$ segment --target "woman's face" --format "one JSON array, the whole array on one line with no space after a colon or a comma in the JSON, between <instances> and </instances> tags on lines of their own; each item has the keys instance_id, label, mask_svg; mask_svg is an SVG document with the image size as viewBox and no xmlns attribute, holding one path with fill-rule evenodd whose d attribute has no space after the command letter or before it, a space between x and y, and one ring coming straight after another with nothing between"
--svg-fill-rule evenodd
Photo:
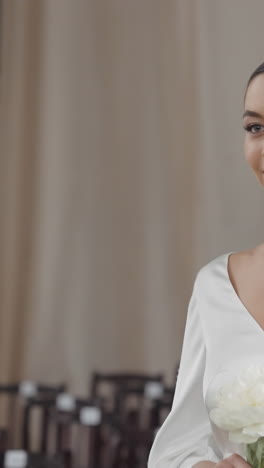
<instances>
[{"instance_id":1,"label":"woman's face","mask_svg":"<svg viewBox=\"0 0 264 468\"><path fill-rule=\"evenodd\" d=\"M245 130L245 139L244 143L245 157L247 161L253 170L260 184L264 186L264 73L259 74L251 82L246 93L245 100L245 106L243 118L243 126Z\"/></svg>"}]
</instances>

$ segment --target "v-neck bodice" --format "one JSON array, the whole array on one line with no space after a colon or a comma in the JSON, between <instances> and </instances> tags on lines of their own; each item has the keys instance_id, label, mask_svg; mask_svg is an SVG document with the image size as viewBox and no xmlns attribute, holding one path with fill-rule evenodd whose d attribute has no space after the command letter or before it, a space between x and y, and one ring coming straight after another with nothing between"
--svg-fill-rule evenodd
<instances>
[{"instance_id":1,"label":"v-neck bodice","mask_svg":"<svg viewBox=\"0 0 264 468\"><path fill-rule=\"evenodd\" d=\"M207 364L205 368L203 385L204 391L204 400L208 415L215 404L215 395L220 386L233 380L242 369L253 364L264 365L264 331L247 309L236 292L229 276L228 264L230 255L236 252L232 251L218 257L205 266L202 270L204 276L201 282L201 287L205 282L206 278L214 285L213 289L208 290L201 295L200 302L206 306L203 313L204 334L207 345ZM244 453L244 446L231 443L228 439L227 432L218 428L210 421L212 433L218 448L224 458L233 453L239 453L242 457ZM210 333L210 325L215 321L219 326L212 329ZM210 318L207 317L210 310Z\"/></svg>"},{"instance_id":2,"label":"v-neck bodice","mask_svg":"<svg viewBox=\"0 0 264 468\"><path fill-rule=\"evenodd\" d=\"M233 252L229 252L215 258L199 270L196 276L188 308L181 358L172 410L164 423L158 432L150 453L148 468L168 468L174 466L178 468L189 468L200 461L207 460L218 462L233 452L243 454L243 447L229 443L226 432L218 429L211 421L209 415L210 410L214 404L216 392L220 385L233 379L243 368L256 364L264 366L264 332L243 304L236 292L229 277L228 266L229 257Z\"/></svg>"},{"instance_id":3,"label":"v-neck bodice","mask_svg":"<svg viewBox=\"0 0 264 468\"><path fill-rule=\"evenodd\" d=\"M229 259L231 255L232 254L237 252L230 252L224 255L224 256L226 260L225 262L226 268L227 281L230 285L230 287L233 293L235 300L237 300L238 304L238 305L241 309L243 311L249 316L249 319L253 325L254 326L262 333L264 333L264 330L249 311L237 293L234 287L230 278L229 269Z\"/></svg>"}]
</instances>

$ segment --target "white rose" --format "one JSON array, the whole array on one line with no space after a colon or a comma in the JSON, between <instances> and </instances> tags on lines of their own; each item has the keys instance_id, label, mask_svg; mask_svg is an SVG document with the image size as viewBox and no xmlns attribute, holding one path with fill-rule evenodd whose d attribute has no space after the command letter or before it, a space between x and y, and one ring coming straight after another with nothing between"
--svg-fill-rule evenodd
<instances>
[{"instance_id":1,"label":"white rose","mask_svg":"<svg viewBox=\"0 0 264 468\"><path fill-rule=\"evenodd\" d=\"M252 366L242 371L233 382L221 388L217 394L217 407L211 410L210 415L211 420L219 427L228 431L230 441L236 443L244 443L249 444L257 441L260 437L264 436L264 367Z\"/></svg>"}]
</instances>

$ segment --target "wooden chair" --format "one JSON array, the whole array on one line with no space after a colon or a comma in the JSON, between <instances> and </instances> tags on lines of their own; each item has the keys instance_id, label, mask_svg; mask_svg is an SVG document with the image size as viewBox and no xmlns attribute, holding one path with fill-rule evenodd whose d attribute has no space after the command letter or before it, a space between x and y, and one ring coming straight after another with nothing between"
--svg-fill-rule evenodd
<instances>
[{"instance_id":1,"label":"wooden chair","mask_svg":"<svg viewBox=\"0 0 264 468\"><path fill-rule=\"evenodd\" d=\"M169 412L172 405L174 392L174 388L162 385L162 383L153 381L146 384L144 388L135 389L125 388L120 390L117 396L117 405L119 418L120 422L128 427L137 427L140 429L146 429L154 430L161 425L162 422L165 418L164 414Z\"/></svg>"},{"instance_id":2,"label":"wooden chair","mask_svg":"<svg viewBox=\"0 0 264 468\"><path fill-rule=\"evenodd\" d=\"M78 452L87 448L85 456L85 467L90 468L100 468L101 464L102 442L102 433L101 433L103 417L103 412L99 399L82 399L72 397L72 404L66 407L57 403L56 405L49 409L49 437L48 451L52 450L53 453L63 453L66 460L66 464L67 468L71 468L73 465L76 466L76 457L78 458ZM79 436L74 438L74 428L76 436L76 429Z\"/></svg>"},{"instance_id":3,"label":"wooden chair","mask_svg":"<svg viewBox=\"0 0 264 468\"><path fill-rule=\"evenodd\" d=\"M53 386L29 381L20 381L22 382L10 384L0 384L0 395L4 404L5 416L4 427L6 431L6 445L4 448L8 449L28 448L26 440L28 431L27 414L27 408L26 410L27 401L36 396L49 396L65 389L66 385L62 384Z\"/></svg>"},{"instance_id":4,"label":"wooden chair","mask_svg":"<svg viewBox=\"0 0 264 468\"><path fill-rule=\"evenodd\" d=\"M171 411L174 395L175 390L174 387L166 387L165 386L164 391L162 398L153 401L153 405L151 413L151 427L155 430L161 426L170 412Z\"/></svg>"},{"instance_id":5,"label":"wooden chair","mask_svg":"<svg viewBox=\"0 0 264 468\"><path fill-rule=\"evenodd\" d=\"M108 461L107 468L146 468L149 453L155 437L155 431L148 429L141 430L143 429L121 426L116 428L112 435L112 441L108 455Z\"/></svg>"},{"instance_id":6,"label":"wooden chair","mask_svg":"<svg viewBox=\"0 0 264 468\"><path fill-rule=\"evenodd\" d=\"M6 451L0 451L0 468L13 468L14 466L17 468L64 468L64 464L63 457L58 455L54 456L48 456L44 454L27 452L20 450L10 450Z\"/></svg>"},{"instance_id":7,"label":"wooden chair","mask_svg":"<svg viewBox=\"0 0 264 468\"><path fill-rule=\"evenodd\" d=\"M129 389L144 390L147 383L154 382L164 383L164 378L163 374L127 373L129 372L111 373L94 372L92 376L90 393L92 398L104 398L106 411L111 411L115 413L119 413L119 399L118 395L121 390Z\"/></svg>"}]
</instances>

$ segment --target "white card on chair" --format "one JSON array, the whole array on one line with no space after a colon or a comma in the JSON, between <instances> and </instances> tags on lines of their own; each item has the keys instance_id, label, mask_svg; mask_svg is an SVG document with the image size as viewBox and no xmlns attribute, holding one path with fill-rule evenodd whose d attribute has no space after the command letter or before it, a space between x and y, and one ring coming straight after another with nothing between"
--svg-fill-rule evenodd
<instances>
[{"instance_id":1,"label":"white card on chair","mask_svg":"<svg viewBox=\"0 0 264 468\"><path fill-rule=\"evenodd\" d=\"M152 381L154 382L147 382L145 385L144 389L144 393L145 397L152 400L155 399L159 399L162 397L164 389L162 383Z\"/></svg>"},{"instance_id":2,"label":"white card on chair","mask_svg":"<svg viewBox=\"0 0 264 468\"><path fill-rule=\"evenodd\" d=\"M28 458L28 453L23 450L9 450L5 452L4 461L4 468L24 468L27 466Z\"/></svg>"},{"instance_id":3,"label":"white card on chair","mask_svg":"<svg viewBox=\"0 0 264 468\"><path fill-rule=\"evenodd\" d=\"M56 399L56 408L62 411L73 411L75 408L76 404L75 399L71 394L66 393L62 393L58 395Z\"/></svg>"},{"instance_id":4,"label":"white card on chair","mask_svg":"<svg viewBox=\"0 0 264 468\"><path fill-rule=\"evenodd\" d=\"M35 396L37 393L37 385L32 381L22 381L19 385L19 392L23 397L27 398Z\"/></svg>"},{"instance_id":5,"label":"white card on chair","mask_svg":"<svg viewBox=\"0 0 264 468\"><path fill-rule=\"evenodd\" d=\"M101 420L101 412L99 408L95 407L83 407L80 411L80 422L85 425L90 426L95 426L100 424Z\"/></svg>"}]
</instances>

